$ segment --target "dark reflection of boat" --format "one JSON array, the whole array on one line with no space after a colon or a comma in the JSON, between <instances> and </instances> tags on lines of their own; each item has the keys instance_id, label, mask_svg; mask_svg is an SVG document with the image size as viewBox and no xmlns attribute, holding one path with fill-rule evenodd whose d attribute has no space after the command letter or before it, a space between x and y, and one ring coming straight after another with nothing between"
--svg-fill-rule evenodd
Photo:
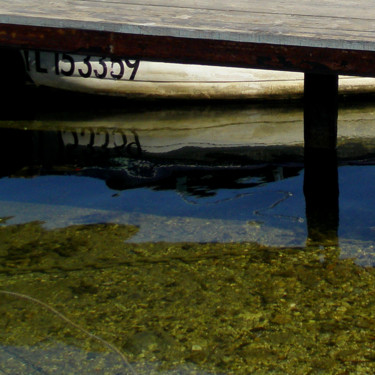
<instances>
[{"instance_id":1,"label":"dark reflection of boat","mask_svg":"<svg viewBox=\"0 0 375 375\"><path fill-rule=\"evenodd\" d=\"M248 238L248 232L259 231L259 222L284 220L284 227L297 221L304 227L303 212L284 213L282 205L290 205L290 192L282 188L268 188L268 184L298 175L303 167L300 147L292 148L296 153L287 150L284 155L281 145L274 148L247 146L242 140L242 146L229 148L214 143L215 137L210 142L199 147L185 147L184 137L177 134L171 143L175 150L164 152L148 152L142 136L125 129L103 129L75 131L71 128L51 130L36 130L4 127L0 129L1 157L7 163L1 163L0 176L13 178L2 181L3 193L0 199L13 203L2 207L3 216L15 216L14 223L30 219L24 207L29 205L32 215L54 227L65 215L64 223L116 222L133 224L142 228L134 240L191 240L188 233L195 233L194 240L226 242L236 237L239 232L242 239ZM304 238L303 233L295 242L300 243ZM197 235L195 226L200 227L201 234ZM220 226L225 226L225 230L218 231ZM265 187L267 191L258 190Z\"/></svg>"},{"instance_id":2,"label":"dark reflection of boat","mask_svg":"<svg viewBox=\"0 0 375 375\"><path fill-rule=\"evenodd\" d=\"M225 161L220 158L216 161L208 160L204 162L191 161L184 158L171 160L161 154L159 158L155 157L144 156L139 138L134 131L131 142L122 131L93 132L89 131L76 132L72 131L53 131L10 129L1 128L0 136L3 143L1 148L2 160L6 159L8 163L1 163L0 176L9 176L30 177L36 175L70 175L92 177L104 180L109 188L117 190L122 190L147 186L157 190L182 189L188 194L204 197L214 195L214 191L218 189L237 189L254 187L264 183L296 175L302 167L301 162L292 164L271 162L255 163L247 162L243 156L237 160L233 159ZM251 155L251 150L246 151ZM187 151L183 150L182 155Z\"/></svg>"},{"instance_id":3,"label":"dark reflection of boat","mask_svg":"<svg viewBox=\"0 0 375 375\"><path fill-rule=\"evenodd\" d=\"M303 161L303 111L299 102L257 104L253 103L235 102L224 105L216 102L208 105L197 102L188 105L177 102L167 102L162 105L158 102L114 101L108 102L105 98L64 95L42 91L30 91L28 96L32 98L32 109L28 112L22 110L22 118L17 110L9 118L0 120L0 128L36 130L44 130L45 143L50 142L56 148L52 133L59 130L64 145L77 146L76 149L95 148L96 154L100 155L99 150L109 152L123 150L129 157L182 159L198 162L230 162L245 164L257 162ZM375 142L375 134L373 124L375 119L373 102L344 102L340 105L338 124L338 156L342 159L356 159L373 153ZM15 148L22 142L22 131L13 136L9 130L9 137L14 138Z\"/></svg>"},{"instance_id":4,"label":"dark reflection of boat","mask_svg":"<svg viewBox=\"0 0 375 375\"><path fill-rule=\"evenodd\" d=\"M140 212L147 215L217 219L224 216L226 220L240 220L256 221L260 216L275 219L271 225L279 225L275 218L287 217L296 222L303 222L303 211L282 212L286 205L292 206L289 187L266 184L298 175L305 166L302 131L302 110L296 106L279 108L234 104L223 107L212 105L172 106L161 109L157 105L149 104L150 108L126 107L95 108L90 112L77 108L67 114L53 110L36 114L32 120L0 121L0 149L1 165L0 176L25 177L54 175L59 176L82 176L104 181L109 189L118 191L146 187L149 195L140 199L136 194L125 194L114 203L103 198L101 207L94 206L97 198L83 202L84 193L70 201L71 206L117 210L123 212ZM338 159L339 165L354 164L375 164L375 139L373 127L374 113L371 104L359 109L347 108L345 103L339 119L339 138ZM309 228L313 227L310 222L321 222L321 215L314 215L327 209L333 218L330 231L336 236L338 225L337 157L333 154L330 160L311 161L305 171L304 197L309 196L306 214ZM154 203L151 191L168 190L173 193L165 200L168 210ZM190 208L179 206L176 198L190 204ZM206 207L200 211L192 209L192 205ZM261 192L256 189L264 186L268 188ZM86 189L99 189L91 185ZM64 180L64 184L70 185L69 180ZM127 200L132 195L134 200ZM67 204L57 199L63 205Z\"/></svg>"},{"instance_id":5,"label":"dark reflection of boat","mask_svg":"<svg viewBox=\"0 0 375 375\"><path fill-rule=\"evenodd\" d=\"M106 180L109 187L121 190L133 187L157 185L166 187L171 185L171 181L187 174L192 184L199 185L203 177L207 186L226 187L231 180L234 186L250 186L280 178L280 168L286 170L281 174L285 177L295 174L303 165L302 109L295 106L283 108L233 104L224 107L212 106L183 106L160 109L156 106L144 112L140 109L111 107L106 111L94 109L92 114L79 109L68 114L57 112L37 114L33 120L0 122L0 152L2 159L8 161L1 165L1 175L36 173L67 173L97 177ZM373 130L373 110L371 105L360 110L342 109L339 125L339 160L349 162L360 159L370 163L374 155L375 137ZM247 184L243 182L246 176L253 176L253 180Z\"/></svg>"},{"instance_id":6,"label":"dark reflection of boat","mask_svg":"<svg viewBox=\"0 0 375 375\"><path fill-rule=\"evenodd\" d=\"M213 196L218 189L237 189L254 187L264 183L296 175L303 167L302 111L295 104L285 108L277 107L232 104L224 107L215 105L208 106L196 105L159 108L150 104L150 109L144 112L139 108L111 106L107 111L95 108L92 113L76 109L67 114L55 111L38 113L33 120L13 121L1 121L0 126L0 157L8 162L1 164L1 176L16 175L20 176L58 174L95 177L104 180L109 188L119 190L148 186L158 190L173 189L182 190L187 194L199 196ZM344 108L341 112L339 159L349 161L363 159L371 163L375 141L372 131L373 110L369 105L359 112ZM361 129L357 124L360 116Z\"/></svg>"}]
</instances>

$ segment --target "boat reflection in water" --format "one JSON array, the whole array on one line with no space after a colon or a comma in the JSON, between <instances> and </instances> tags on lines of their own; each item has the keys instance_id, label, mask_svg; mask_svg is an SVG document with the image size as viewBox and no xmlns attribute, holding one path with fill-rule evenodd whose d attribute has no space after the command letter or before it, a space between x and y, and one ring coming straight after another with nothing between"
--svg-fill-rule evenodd
<instances>
[{"instance_id":1,"label":"boat reflection in water","mask_svg":"<svg viewBox=\"0 0 375 375\"><path fill-rule=\"evenodd\" d=\"M308 236L311 242L327 240L336 245L339 222L337 155L316 155L306 159L307 171L303 174L304 162L302 112L299 107L262 107L258 105L202 105L176 106L162 110L150 104L147 110L129 107L107 111L96 109L89 115L80 109L69 113L43 112L33 119L14 122L4 121L1 129L2 159L9 161L2 165L2 176L39 176L40 185L47 189L44 183L48 177L49 190L38 196L36 179L11 187L10 191L32 189L9 199L16 201L27 196L35 203L44 203L42 197L50 196L49 203L67 207L77 206L86 209L80 218L66 218L67 222L78 220L82 222L110 221L131 223L141 227L140 233L132 240L207 241L257 241L270 245L284 245L303 246ZM355 160L370 162L374 143L371 106L356 111L351 108L340 110L338 156L340 165L353 164ZM53 219L44 213L41 218L53 227ZM100 185L94 180L104 180L111 193ZM362 123L358 127L358 115ZM102 216L94 210L102 210ZM19 211L15 216L21 220Z\"/></svg>"},{"instance_id":2,"label":"boat reflection in water","mask_svg":"<svg viewBox=\"0 0 375 375\"><path fill-rule=\"evenodd\" d=\"M35 177L30 180L6 180L11 184L16 184L10 190L24 190L21 196L40 203L49 195L48 201L60 205L104 210L104 220L124 220L132 224L140 225L142 229L138 235L139 241L144 236L143 240L167 239L171 241L193 240L193 227L189 228L188 221L195 218L198 222L189 224L200 226L204 221L208 227L220 224L221 229L226 223L229 227L218 236L218 230L203 231L197 236L203 241L234 241L229 232L237 225L244 225L248 221L252 223L247 227L259 229L260 222L268 215L271 219L274 214L270 210L291 197L292 193L282 188L262 190L269 183L298 175L302 168L301 160L292 163L260 162L248 162L253 152L244 146L240 154L236 155L232 149L222 149L224 156L227 151L230 157L218 157L221 149L213 147L187 148L179 139L177 148L164 153L149 152L147 144L142 142L142 136L133 130L59 130L55 131L8 129L1 129L3 139L7 139L3 148L10 162L3 166L2 175L16 177ZM160 230L152 230L153 238L146 234L145 222L157 224L156 217L165 218L160 223ZM176 224L181 228L170 238ZM258 148L253 155L256 159L262 151ZM43 191L48 184L50 189L41 194L37 184ZM83 210L86 220L98 220L97 216L90 219ZM303 221L298 215L292 221ZM241 236L243 241L247 239L245 231ZM97 181L105 181L99 187ZM18 197L8 199L18 201ZM276 211L274 220L278 220ZM67 198L65 203L61 197ZM183 229L188 229L184 235Z\"/></svg>"}]
</instances>

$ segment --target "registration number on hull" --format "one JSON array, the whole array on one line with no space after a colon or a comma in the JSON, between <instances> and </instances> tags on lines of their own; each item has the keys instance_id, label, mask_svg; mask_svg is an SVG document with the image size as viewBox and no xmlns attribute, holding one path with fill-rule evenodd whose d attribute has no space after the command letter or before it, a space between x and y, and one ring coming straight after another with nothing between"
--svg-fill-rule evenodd
<instances>
[{"instance_id":1,"label":"registration number on hull","mask_svg":"<svg viewBox=\"0 0 375 375\"><path fill-rule=\"evenodd\" d=\"M140 60L133 60L117 58L116 57L110 58L103 57L85 56L56 52L30 51L24 50L24 56L27 72L33 71L42 74L49 74L60 75L68 77L72 76L86 78L108 79L119 80L134 80L140 64Z\"/></svg>"}]
</instances>

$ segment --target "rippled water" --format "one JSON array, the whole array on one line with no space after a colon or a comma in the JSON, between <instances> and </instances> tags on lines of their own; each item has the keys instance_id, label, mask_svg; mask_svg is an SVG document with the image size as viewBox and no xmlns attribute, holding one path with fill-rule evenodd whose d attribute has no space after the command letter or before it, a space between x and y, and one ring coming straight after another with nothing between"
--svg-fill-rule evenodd
<instances>
[{"instance_id":1,"label":"rippled water","mask_svg":"<svg viewBox=\"0 0 375 375\"><path fill-rule=\"evenodd\" d=\"M1 157L0 180L0 373L11 374L212 374L305 374L372 373L374 369L375 303L374 245L375 223L373 212L375 108L371 103L341 102L339 125L339 147L337 153L305 171L303 159L302 112L299 103L274 104L267 107L252 103L219 104L139 103L76 97L42 92L35 102L35 111L1 121L0 128ZM60 110L60 103L71 110Z\"/></svg>"}]
</instances>

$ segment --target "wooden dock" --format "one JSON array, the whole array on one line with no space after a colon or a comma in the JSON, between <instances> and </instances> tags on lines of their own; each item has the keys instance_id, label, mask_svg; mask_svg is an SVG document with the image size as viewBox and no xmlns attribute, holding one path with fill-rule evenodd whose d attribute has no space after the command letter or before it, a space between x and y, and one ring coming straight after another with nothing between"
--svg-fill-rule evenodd
<instances>
[{"instance_id":1,"label":"wooden dock","mask_svg":"<svg viewBox=\"0 0 375 375\"><path fill-rule=\"evenodd\" d=\"M375 76L375 10L371 0L319 0L312 2L308 0L234 0L230 2L223 0L195 0L191 2L180 0L62 0L58 1L36 0L0 0L0 45L111 56L121 56L155 60L183 62L321 73L331 72L352 75Z\"/></svg>"}]
</instances>

